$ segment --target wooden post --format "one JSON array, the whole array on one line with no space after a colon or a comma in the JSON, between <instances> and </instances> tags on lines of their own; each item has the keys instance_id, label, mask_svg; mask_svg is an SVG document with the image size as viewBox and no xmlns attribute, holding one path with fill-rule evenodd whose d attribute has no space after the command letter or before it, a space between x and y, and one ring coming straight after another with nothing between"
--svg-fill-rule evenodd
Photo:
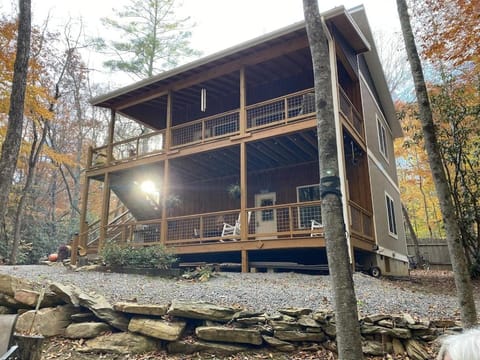
<instances>
[{"instance_id":1,"label":"wooden post","mask_svg":"<svg viewBox=\"0 0 480 360\"><path fill-rule=\"evenodd\" d=\"M77 259L79 242L79 238L80 238L79 234L75 234L73 240L71 248L71 258L70 258L72 266L77 264Z\"/></svg>"},{"instance_id":2,"label":"wooden post","mask_svg":"<svg viewBox=\"0 0 480 360\"><path fill-rule=\"evenodd\" d=\"M113 154L112 153L113 149L113 145L114 133L115 123L116 113L114 109L111 109L111 118L109 124L108 135L107 156L107 165L110 165L113 158Z\"/></svg>"},{"instance_id":3,"label":"wooden post","mask_svg":"<svg viewBox=\"0 0 480 360\"><path fill-rule=\"evenodd\" d=\"M246 273L249 272L249 267L248 254L247 250L241 250L241 269L242 273Z\"/></svg>"},{"instance_id":4,"label":"wooden post","mask_svg":"<svg viewBox=\"0 0 480 360\"><path fill-rule=\"evenodd\" d=\"M246 144L243 140L240 146L240 186L241 190L240 219L241 228L240 229L241 241L245 241L248 240L248 228L247 203L247 161ZM247 251L242 250L242 272L248 272L248 255Z\"/></svg>"},{"instance_id":5,"label":"wooden post","mask_svg":"<svg viewBox=\"0 0 480 360\"><path fill-rule=\"evenodd\" d=\"M161 202L162 208L161 231L161 239L160 237L161 244L165 245L167 240L168 232L168 223L167 219L168 215L167 212L167 201L169 185L169 168L170 168L168 159L166 159L164 163L163 182L162 193L161 197L162 201Z\"/></svg>"},{"instance_id":6,"label":"wooden post","mask_svg":"<svg viewBox=\"0 0 480 360\"><path fill-rule=\"evenodd\" d=\"M247 126L246 121L247 121L246 114L246 84L245 71L245 67L240 68L240 110L239 119L240 123L239 125L240 135L245 135Z\"/></svg>"},{"instance_id":7,"label":"wooden post","mask_svg":"<svg viewBox=\"0 0 480 360\"><path fill-rule=\"evenodd\" d=\"M102 199L102 208L100 228L100 235L98 247L98 252L102 249L105 243L107 229L109 213L110 195L110 177L108 172L106 172L104 178L103 192Z\"/></svg>"},{"instance_id":8,"label":"wooden post","mask_svg":"<svg viewBox=\"0 0 480 360\"><path fill-rule=\"evenodd\" d=\"M90 181L89 177L85 174L84 182L82 190L81 199L80 223L79 236L79 245L87 249L88 228L88 224L86 221L88 207L88 203L89 189ZM78 249L75 248L71 250L76 252Z\"/></svg>"},{"instance_id":9,"label":"wooden post","mask_svg":"<svg viewBox=\"0 0 480 360\"><path fill-rule=\"evenodd\" d=\"M165 143L165 149L167 152L170 150L172 138L172 134L171 130L172 124L172 100L173 102L172 96L173 96L171 91L169 91L167 95L167 105L166 122Z\"/></svg>"}]
</instances>

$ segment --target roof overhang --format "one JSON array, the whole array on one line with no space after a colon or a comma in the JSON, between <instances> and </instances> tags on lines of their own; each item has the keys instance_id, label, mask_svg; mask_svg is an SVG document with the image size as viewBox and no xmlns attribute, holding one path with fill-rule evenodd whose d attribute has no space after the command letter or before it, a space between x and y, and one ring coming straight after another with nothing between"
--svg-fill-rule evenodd
<instances>
[{"instance_id":1,"label":"roof overhang","mask_svg":"<svg viewBox=\"0 0 480 360\"><path fill-rule=\"evenodd\" d=\"M379 99L394 138L403 137L403 131L397 118L393 101L389 89L375 44L372 32L369 25L364 6L360 5L350 10L350 13L360 30L365 36L371 45L371 49L363 55L365 59L372 78L375 84Z\"/></svg>"},{"instance_id":2,"label":"roof overhang","mask_svg":"<svg viewBox=\"0 0 480 360\"><path fill-rule=\"evenodd\" d=\"M102 95L95 97L90 101L92 105L109 108L116 109L118 104L134 98L143 93L154 91L157 87L160 92L178 79L182 79L194 74L201 72L232 60L240 58L253 51L258 47L263 47L271 43L277 43L284 38L291 38L293 35L306 36L305 22L301 21L286 27L235 46L173 69ZM339 6L332 9L321 14L328 25L333 25L350 44L357 53L361 53L370 50L370 44L347 10L343 6Z\"/></svg>"}]
</instances>

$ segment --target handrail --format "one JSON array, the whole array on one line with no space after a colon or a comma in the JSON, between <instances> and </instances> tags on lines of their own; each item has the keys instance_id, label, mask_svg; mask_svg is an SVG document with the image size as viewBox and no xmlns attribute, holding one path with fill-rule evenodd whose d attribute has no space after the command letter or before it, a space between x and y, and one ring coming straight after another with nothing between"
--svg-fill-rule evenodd
<instances>
[{"instance_id":1,"label":"handrail","mask_svg":"<svg viewBox=\"0 0 480 360\"><path fill-rule=\"evenodd\" d=\"M340 97L340 103L339 110L346 118L352 126L354 130L358 133L363 140L364 137L364 124L363 126L364 120L362 114L357 110L354 104L353 104L344 90L341 86L338 86ZM348 106L349 113L345 113L345 112L342 106L342 100L346 102ZM360 124L356 124L355 119L356 118L360 120Z\"/></svg>"}]
</instances>

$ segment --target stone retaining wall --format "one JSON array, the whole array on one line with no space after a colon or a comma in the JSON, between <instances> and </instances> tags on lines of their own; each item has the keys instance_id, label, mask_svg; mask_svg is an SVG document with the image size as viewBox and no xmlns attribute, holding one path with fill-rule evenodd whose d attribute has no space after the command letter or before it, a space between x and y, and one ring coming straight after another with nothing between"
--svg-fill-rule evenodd
<instances>
[{"instance_id":1,"label":"stone retaining wall","mask_svg":"<svg viewBox=\"0 0 480 360\"><path fill-rule=\"evenodd\" d=\"M329 350L335 351L335 317L331 312L301 308L278 309L276 314L248 311L238 308L199 302L186 302L174 300L169 304L142 304L121 302L112 305L102 296L84 292L76 287L52 282L42 290L40 285L7 275L0 275L0 313L20 313L15 330L20 333L29 331L32 325L35 332L47 337L60 336L75 339L81 338L86 339L78 351L91 352L141 353L165 348L170 353L182 353L186 354L198 352L233 353L267 348L271 351L291 352L318 344ZM360 319L360 326L363 339L363 350L366 355L378 356L407 354L411 360L429 358L426 345L444 333L461 331L460 324L449 320L419 321L406 314L374 314ZM34 318L34 308L41 298L40 309Z\"/></svg>"}]
</instances>

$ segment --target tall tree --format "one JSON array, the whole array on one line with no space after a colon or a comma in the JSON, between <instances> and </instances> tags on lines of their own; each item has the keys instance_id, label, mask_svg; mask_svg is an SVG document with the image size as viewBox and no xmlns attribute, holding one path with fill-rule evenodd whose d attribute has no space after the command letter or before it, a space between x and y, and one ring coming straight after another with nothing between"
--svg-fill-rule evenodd
<instances>
[{"instance_id":1,"label":"tall tree","mask_svg":"<svg viewBox=\"0 0 480 360\"><path fill-rule=\"evenodd\" d=\"M12 85L12 89L10 97L10 103L7 132L2 147L0 157L0 240L4 240L5 234L4 218L6 213L8 199L15 170L21 142L24 116L24 107L28 66L30 51L31 19L31 0L19 0L19 13L17 39L17 46Z\"/></svg>"},{"instance_id":2,"label":"tall tree","mask_svg":"<svg viewBox=\"0 0 480 360\"><path fill-rule=\"evenodd\" d=\"M113 29L119 31L122 41L109 41L109 49L114 51L116 59L108 60L103 64L110 69L123 71L137 78L150 77L155 74L176 66L180 59L198 54L189 47L189 40L191 36L191 32L187 30L189 18L179 18L175 17L176 0L133 0L120 11L112 10L118 19L107 18L103 19L104 24ZM105 40L99 43L105 49Z\"/></svg>"},{"instance_id":3,"label":"tall tree","mask_svg":"<svg viewBox=\"0 0 480 360\"><path fill-rule=\"evenodd\" d=\"M450 255L461 313L462 322L464 327L471 327L477 325L477 316L470 278L464 251L460 236L459 222L456 216L451 194L441 158L429 99L422 68L410 22L406 0L397 0L397 7L406 49L414 81L417 100L419 108L419 117L421 122L425 145L437 193L445 227L448 247Z\"/></svg>"},{"instance_id":4,"label":"tall tree","mask_svg":"<svg viewBox=\"0 0 480 360\"><path fill-rule=\"evenodd\" d=\"M340 187L338 160L333 104L332 83L328 41L324 25L319 13L317 0L303 0L304 13L308 38L312 55L314 78L320 176L322 221L324 226L328 263L334 298L338 354L340 359L347 359L352 360L363 359L356 298L345 232Z\"/></svg>"}]
</instances>

